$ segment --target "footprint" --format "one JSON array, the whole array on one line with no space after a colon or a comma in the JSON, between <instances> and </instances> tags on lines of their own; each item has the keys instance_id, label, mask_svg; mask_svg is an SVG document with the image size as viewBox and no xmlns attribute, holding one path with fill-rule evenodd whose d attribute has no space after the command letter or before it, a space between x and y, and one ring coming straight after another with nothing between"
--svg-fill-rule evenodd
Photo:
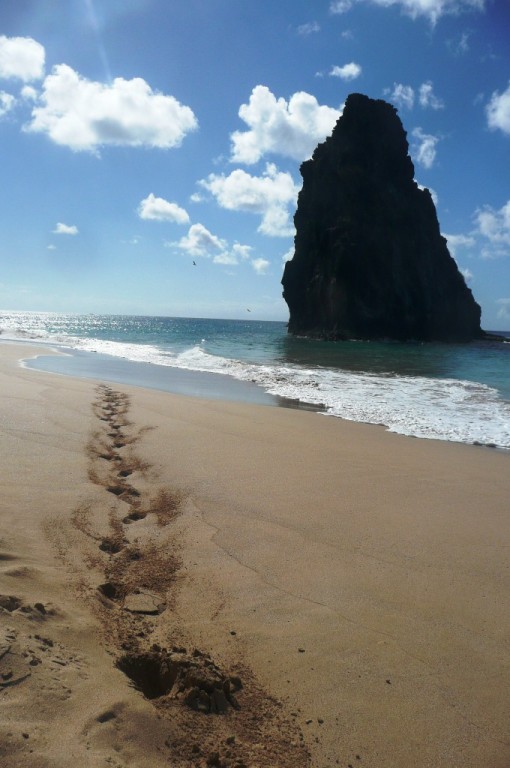
<instances>
[{"instance_id":1,"label":"footprint","mask_svg":"<svg viewBox=\"0 0 510 768\"><path fill-rule=\"evenodd\" d=\"M130 523L144 519L147 517L147 512L140 511L138 510L134 510L124 518L122 522L126 524L130 524Z\"/></svg>"},{"instance_id":2,"label":"footprint","mask_svg":"<svg viewBox=\"0 0 510 768\"><path fill-rule=\"evenodd\" d=\"M15 578L24 578L33 577L36 573L35 569L31 568L27 566L22 566L16 567L9 568L3 571L3 575Z\"/></svg>"},{"instance_id":3,"label":"footprint","mask_svg":"<svg viewBox=\"0 0 510 768\"><path fill-rule=\"evenodd\" d=\"M0 595L0 607L9 612L13 612L19 609L23 604L21 599L17 597L10 595Z\"/></svg>"},{"instance_id":4,"label":"footprint","mask_svg":"<svg viewBox=\"0 0 510 768\"><path fill-rule=\"evenodd\" d=\"M120 583L109 581L101 584L97 587L98 591L105 597L112 601L121 600L124 596L125 592L125 588Z\"/></svg>"},{"instance_id":5,"label":"footprint","mask_svg":"<svg viewBox=\"0 0 510 768\"><path fill-rule=\"evenodd\" d=\"M9 554L11 553L0 552L0 561L12 561L18 559L15 555Z\"/></svg>"},{"instance_id":6,"label":"footprint","mask_svg":"<svg viewBox=\"0 0 510 768\"><path fill-rule=\"evenodd\" d=\"M96 718L97 722L102 724L114 719L117 717L117 713L112 710L107 710L101 714Z\"/></svg>"},{"instance_id":7,"label":"footprint","mask_svg":"<svg viewBox=\"0 0 510 768\"><path fill-rule=\"evenodd\" d=\"M110 554L116 554L120 552L125 546L127 542L114 538L106 537L100 542L99 548L101 551L106 552Z\"/></svg>"}]
</instances>

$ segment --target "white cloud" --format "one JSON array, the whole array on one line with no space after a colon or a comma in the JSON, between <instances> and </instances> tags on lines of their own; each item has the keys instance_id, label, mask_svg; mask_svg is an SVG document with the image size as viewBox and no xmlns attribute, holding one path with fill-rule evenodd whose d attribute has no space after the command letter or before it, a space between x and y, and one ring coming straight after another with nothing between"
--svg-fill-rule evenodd
<instances>
[{"instance_id":1,"label":"white cloud","mask_svg":"<svg viewBox=\"0 0 510 768\"><path fill-rule=\"evenodd\" d=\"M351 62L342 66L333 66L329 74L334 77L338 77L346 81L350 81L355 79L361 75L362 70L361 66L353 62Z\"/></svg>"},{"instance_id":2,"label":"white cloud","mask_svg":"<svg viewBox=\"0 0 510 768\"><path fill-rule=\"evenodd\" d=\"M371 2L384 7L399 6L404 14L408 15L415 19L421 16L426 17L433 25L444 15L456 15L464 11L477 10L484 10L485 4L485 0L371 0Z\"/></svg>"},{"instance_id":3,"label":"white cloud","mask_svg":"<svg viewBox=\"0 0 510 768\"><path fill-rule=\"evenodd\" d=\"M261 275L265 274L271 262L263 258L252 259L251 264L253 268L257 274Z\"/></svg>"},{"instance_id":4,"label":"white cloud","mask_svg":"<svg viewBox=\"0 0 510 768\"><path fill-rule=\"evenodd\" d=\"M435 110L444 108L444 102L435 95L433 91L433 85L431 81L427 81L420 86L419 91L419 103L424 108L431 108Z\"/></svg>"},{"instance_id":5,"label":"white cloud","mask_svg":"<svg viewBox=\"0 0 510 768\"><path fill-rule=\"evenodd\" d=\"M15 37L9 38L2 35L0 38L0 78L8 79L13 78L19 79L25 82L41 79L44 74L45 50L43 46L32 38L26 37Z\"/></svg>"},{"instance_id":6,"label":"white cloud","mask_svg":"<svg viewBox=\"0 0 510 768\"><path fill-rule=\"evenodd\" d=\"M387 89L384 90L384 94L400 109L406 108L410 110L413 109L415 96L414 89L410 86L399 83L394 83L393 90Z\"/></svg>"},{"instance_id":7,"label":"white cloud","mask_svg":"<svg viewBox=\"0 0 510 768\"><path fill-rule=\"evenodd\" d=\"M282 259L282 263L284 264L292 259L294 255L295 251L294 245L293 245L283 254Z\"/></svg>"},{"instance_id":8,"label":"white cloud","mask_svg":"<svg viewBox=\"0 0 510 768\"><path fill-rule=\"evenodd\" d=\"M463 276L465 280L466 283L472 282L474 276L472 272L467 268L459 268L459 270Z\"/></svg>"},{"instance_id":9,"label":"white cloud","mask_svg":"<svg viewBox=\"0 0 510 768\"><path fill-rule=\"evenodd\" d=\"M28 85L24 85L20 92L22 98L27 101L36 101L38 97L38 91L33 87Z\"/></svg>"},{"instance_id":10,"label":"white cloud","mask_svg":"<svg viewBox=\"0 0 510 768\"><path fill-rule=\"evenodd\" d=\"M484 209L478 210L475 215L475 220L479 234L487 239L492 245L499 246L510 246L510 199L501 209L495 210L489 206L485 206ZM499 251L496 255L502 255Z\"/></svg>"},{"instance_id":11,"label":"white cloud","mask_svg":"<svg viewBox=\"0 0 510 768\"><path fill-rule=\"evenodd\" d=\"M299 189L288 172L279 172L274 164L267 164L266 169L262 176L252 176L241 169L237 169L227 176L211 174L199 183L213 195L220 206L228 210L243 211L261 215L263 220L257 230L264 234L272 236L285 236L292 235L294 231L289 219L289 205L295 206Z\"/></svg>"},{"instance_id":12,"label":"white cloud","mask_svg":"<svg viewBox=\"0 0 510 768\"><path fill-rule=\"evenodd\" d=\"M140 218L145 220L168 221L180 224L185 224L189 223L189 214L175 203L169 202L162 198L156 196L151 192L146 199L141 201L137 211Z\"/></svg>"},{"instance_id":13,"label":"white cloud","mask_svg":"<svg viewBox=\"0 0 510 768\"><path fill-rule=\"evenodd\" d=\"M348 12L351 8L353 4L353 0L332 0L329 9L332 14L342 14Z\"/></svg>"},{"instance_id":14,"label":"white cloud","mask_svg":"<svg viewBox=\"0 0 510 768\"><path fill-rule=\"evenodd\" d=\"M213 263L230 266L239 264L239 261L247 261L250 259L253 249L251 246L245 245L235 242L230 251L225 251L213 257Z\"/></svg>"},{"instance_id":15,"label":"white cloud","mask_svg":"<svg viewBox=\"0 0 510 768\"><path fill-rule=\"evenodd\" d=\"M78 228L74 225L69 225L59 222L58 222L55 229L53 231L54 234L60 234L71 235L73 236L78 234Z\"/></svg>"},{"instance_id":16,"label":"white cloud","mask_svg":"<svg viewBox=\"0 0 510 768\"><path fill-rule=\"evenodd\" d=\"M237 257L244 261L249 260L250 256L253 249L251 246L241 244L236 242L232 248L232 253Z\"/></svg>"},{"instance_id":17,"label":"white cloud","mask_svg":"<svg viewBox=\"0 0 510 768\"><path fill-rule=\"evenodd\" d=\"M418 183L418 187L422 190L426 190L429 192L436 207L437 208L439 201L438 195L434 189L430 187L422 185Z\"/></svg>"},{"instance_id":18,"label":"white cloud","mask_svg":"<svg viewBox=\"0 0 510 768\"><path fill-rule=\"evenodd\" d=\"M32 112L32 121L24 130L45 133L56 143L70 148L75 151L95 151L102 145L158 147L163 149L179 146L187 133L196 129L197 121L191 109L181 104L173 97L152 91L149 85L140 77L129 80L117 78L109 85L87 80L67 65L62 64L53 68L52 74L45 78L40 99L42 106L35 107Z\"/></svg>"},{"instance_id":19,"label":"white cloud","mask_svg":"<svg viewBox=\"0 0 510 768\"><path fill-rule=\"evenodd\" d=\"M456 235L445 234L447 241L449 251L454 258L456 257L458 250L463 248L472 249L475 245L476 242L474 237L468 236L462 234Z\"/></svg>"},{"instance_id":20,"label":"white cloud","mask_svg":"<svg viewBox=\"0 0 510 768\"><path fill-rule=\"evenodd\" d=\"M174 246L188 253L189 255L197 257L209 257L213 255L223 254L227 250L228 246L226 241L212 234L204 225L198 223L190 226L188 234L175 243L167 243L166 245L170 247Z\"/></svg>"},{"instance_id":21,"label":"white cloud","mask_svg":"<svg viewBox=\"0 0 510 768\"><path fill-rule=\"evenodd\" d=\"M185 252L192 257L199 257L212 258L213 263L225 266L233 266L238 265L240 261L247 261L251 258L252 246L244 245L236 241L230 249L227 241L211 233L204 225L198 223L190 226L188 234L177 242L169 242L165 243L165 247L173 247Z\"/></svg>"},{"instance_id":22,"label":"white cloud","mask_svg":"<svg viewBox=\"0 0 510 768\"><path fill-rule=\"evenodd\" d=\"M430 169L434 164L436 156L436 148L439 138L433 135L424 133L420 127L413 130L412 134L418 143L416 144L414 149L416 161L426 169Z\"/></svg>"},{"instance_id":23,"label":"white cloud","mask_svg":"<svg viewBox=\"0 0 510 768\"><path fill-rule=\"evenodd\" d=\"M299 35L306 36L320 31L320 25L315 21L303 24L297 27L297 32Z\"/></svg>"},{"instance_id":24,"label":"white cloud","mask_svg":"<svg viewBox=\"0 0 510 768\"><path fill-rule=\"evenodd\" d=\"M250 127L248 131L236 131L231 135L232 147L231 161L254 165L262 156L268 153L280 154L301 161L310 157L318 142L323 141L332 131L336 122L341 114L339 110L319 104L314 96L304 92L298 92L292 95L288 102L282 98L277 98L266 86L258 85L252 91L248 104L243 104L239 110L239 116Z\"/></svg>"},{"instance_id":25,"label":"white cloud","mask_svg":"<svg viewBox=\"0 0 510 768\"><path fill-rule=\"evenodd\" d=\"M214 263L226 266L233 266L238 264L238 260L235 254L227 252L223 252L213 257L213 263Z\"/></svg>"},{"instance_id":26,"label":"white cloud","mask_svg":"<svg viewBox=\"0 0 510 768\"><path fill-rule=\"evenodd\" d=\"M388 88L384 90L384 94L400 109L406 108L412 110L414 107L416 93L412 86L399 83L394 83L393 90ZM418 97L419 103L422 108L430 108L436 110L444 108L444 103L433 93L433 85L431 81L428 81L419 86L418 93Z\"/></svg>"},{"instance_id":27,"label":"white cloud","mask_svg":"<svg viewBox=\"0 0 510 768\"><path fill-rule=\"evenodd\" d=\"M55 250L57 249L55 245L54 244L50 244L47 246L47 250Z\"/></svg>"},{"instance_id":28,"label":"white cloud","mask_svg":"<svg viewBox=\"0 0 510 768\"><path fill-rule=\"evenodd\" d=\"M493 93L490 101L486 108L488 124L491 129L499 129L510 136L510 82L507 88L501 95L496 91Z\"/></svg>"},{"instance_id":29,"label":"white cloud","mask_svg":"<svg viewBox=\"0 0 510 768\"><path fill-rule=\"evenodd\" d=\"M16 102L15 97L10 94L6 93L7 92L0 91L0 117L1 117L11 110L14 106Z\"/></svg>"},{"instance_id":30,"label":"white cloud","mask_svg":"<svg viewBox=\"0 0 510 768\"><path fill-rule=\"evenodd\" d=\"M333 0L330 4L330 9L331 13L338 14L343 13L349 10L355 2L370 2L383 8L396 7L400 7L401 11L412 18L425 17L434 25L443 15L456 15L462 12L474 10L483 11L485 7L485 0Z\"/></svg>"}]
</instances>

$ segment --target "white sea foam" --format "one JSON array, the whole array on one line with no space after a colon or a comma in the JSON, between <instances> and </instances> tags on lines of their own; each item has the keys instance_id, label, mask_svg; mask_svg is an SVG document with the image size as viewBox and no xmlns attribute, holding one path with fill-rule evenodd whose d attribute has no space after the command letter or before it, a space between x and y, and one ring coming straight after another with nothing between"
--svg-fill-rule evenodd
<instances>
[{"instance_id":1,"label":"white sea foam","mask_svg":"<svg viewBox=\"0 0 510 768\"><path fill-rule=\"evenodd\" d=\"M65 333L48 334L36 326L28 330L3 326L2 338L62 345L85 351L105 354L132 361L232 376L238 380L254 382L270 394L322 407L325 414L354 421L385 425L392 432L423 438L496 445L510 450L510 403L502 399L497 390L481 383L451 379L438 379L419 376L399 376L347 371L322 367L306 367L290 365L257 365L210 354L204 350L205 342L182 351L158 346L71 336Z\"/></svg>"},{"instance_id":2,"label":"white sea foam","mask_svg":"<svg viewBox=\"0 0 510 768\"><path fill-rule=\"evenodd\" d=\"M173 364L191 369L227 374L239 379L252 381L258 384L271 394L323 407L326 414L354 421L385 425L392 432L424 438L496 445L510 449L510 404L501 399L496 389L474 382L422 377L379 375L321 368L307 368L288 366L262 366L250 365L209 355L198 346L178 356Z\"/></svg>"}]
</instances>

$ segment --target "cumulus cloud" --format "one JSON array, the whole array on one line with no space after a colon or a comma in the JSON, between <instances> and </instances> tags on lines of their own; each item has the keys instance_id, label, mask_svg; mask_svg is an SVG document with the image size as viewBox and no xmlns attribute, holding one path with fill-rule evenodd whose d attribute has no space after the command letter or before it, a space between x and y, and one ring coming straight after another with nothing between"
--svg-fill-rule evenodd
<instances>
[{"instance_id":1,"label":"cumulus cloud","mask_svg":"<svg viewBox=\"0 0 510 768\"><path fill-rule=\"evenodd\" d=\"M486 108L488 124L491 129L499 129L510 136L510 82L507 88L502 94L496 91L493 93L489 103Z\"/></svg>"},{"instance_id":2,"label":"cumulus cloud","mask_svg":"<svg viewBox=\"0 0 510 768\"><path fill-rule=\"evenodd\" d=\"M237 242L232 246L232 251L233 255L242 260L245 261L249 259L253 248L247 245L243 245Z\"/></svg>"},{"instance_id":3,"label":"cumulus cloud","mask_svg":"<svg viewBox=\"0 0 510 768\"><path fill-rule=\"evenodd\" d=\"M384 93L397 108L412 110L414 107L416 94L415 90L412 86L394 82L393 89L388 88L384 89ZM418 89L418 101L420 106L425 109L430 108L436 110L444 108L444 102L434 94L432 81L428 81L421 84Z\"/></svg>"},{"instance_id":4,"label":"cumulus cloud","mask_svg":"<svg viewBox=\"0 0 510 768\"><path fill-rule=\"evenodd\" d=\"M466 283L466 284L472 282L474 276L472 272L467 268L459 268L459 270L463 276Z\"/></svg>"},{"instance_id":5,"label":"cumulus cloud","mask_svg":"<svg viewBox=\"0 0 510 768\"><path fill-rule=\"evenodd\" d=\"M237 265L241 261L247 261L250 259L253 249L251 246L245 245L235 242L231 249L229 251L225 251L213 257L213 263L216 263L229 266Z\"/></svg>"},{"instance_id":6,"label":"cumulus cloud","mask_svg":"<svg viewBox=\"0 0 510 768\"><path fill-rule=\"evenodd\" d=\"M241 244L236 241L230 248L228 241L213 234L201 223L190 225L188 233L177 242L166 242L165 246L179 249L192 257L199 257L212 258L212 263L224 266L234 266L240 263L249 261L253 250L251 246Z\"/></svg>"},{"instance_id":7,"label":"cumulus cloud","mask_svg":"<svg viewBox=\"0 0 510 768\"><path fill-rule=\"evenodd\" d=\"M9 79L19 79L25 82L41 79L44 75L45 49L40 43L29 37L15 37L9 38L2 35L0 39L0 78Z\"/></svg>"},{"instance_id":8,"label":"cumulus cloud","mask_svg":"<svg viewBox=\"0 0 510 768\"><path fill-rule=\"evenodd\" d=\"M331 76L340 78L345 81L350 81L355 79L361 75L362 70L361 66L353 62L351 62L341 66L333 66L329 74Z\"/></svg>"},{"instance_id":9,"label":"cumulus cloud","mask_svg":"<svg viewBox=\"0 0 510 768\"><path fill-rule=\"evenodd\" d=\"M78 228L74 225L68 225L59 221L52 233L57 234L71 235L73 236L78 234Z\"/></svg>"},{"instance_id":10,"label":"cumulus cloud","mask_svg":"<svg viewBox=\"0 0 510 768\"><path fill-rule=\"evenodd\" d=\"M176 243L168 243L167 246L174 246L186 252L191 256L200 257L210 257L224 253L228 248L228 242L211 233L204 225L197 223L190 226L187 235L183 237Z\"/></svg>"},{"instance_id":11,"label":"cumulus cloud","mask_svg":"<svg viewBox=\"0 0 510 768\"><path fill-rule=\"evenodd\" d=\"M412 134L416 141L414 148L414 154L416 161L426 169L430 169L434 164L436 156L436 146L439 141L439 137L429 134L424 133L422 129L419 127L413 130Z\"/></svg>"},{"instance_id":12,"label":"cumulus cloud","mask_svg":"<svg viewBox=\"0 0 510 768\"><path fill-rule=\"evenodd\" d=\"M318 142L322 141L331 133L336 122L341 114L339 110L319 104L314 96L304 92L298 92L292 95L288 102L282 98L277 99L267 86L258 85L252 91L248 104L240 105L239 116L249 127L249 131L236 131L231 136L232 146L231 161L247 164L253 164L259 161L262 156L269 153L280 154L301 161L310 157Z\"/></svg>"},{"instance_id":13,"label":"cumulus cloud","mask_svg":"<svg viewBox=\"0 0 510 768\"><path fill-rule=\"evenodd\" d=\"M251 264L254 270L257 274L261 275L265 274L271 262L263 258L252 259Z\"/></svg>"},{"instance_id":14,"label":"cumulus cloud","mask_svg":"<svg viewBox=\"0 0 510 768\"><path fill-rule=\"evenodd\" d=\"M292 260L293 257L295 252L294 246L292 246L283 254L282 259L283 264L284 264L288 261Z\"/></svg>"},{"instance_id":15,"label":"cumulus cloud","mask_svg":"<svg viewBox=\"0 0 510 768\"><path fill-rule=\"evenodd\" d=\"M138 214L141 219L161 221L169 221L180 224L185 224L189 223L189 216L187 212L176 204L159 197L155 197L154 193L150 193L147 198L141 201L138 207Z\"/></svg>"},{"instance_id":16,"label":"cumulus cloud","mask_svg":"<svg viewBox=\"0 0 510 768\"><path fill-rule=\"evenodd\" d=\"M413 109L415 96L414 90L411 86L398 83L394 83L393 90L389 89L385 89L384 93L395 106L400 109L406 108L410 110Z\"/></svg>"},{"instance_id":17,"label":"cumulus cloud","mask_svg":"<svg viewBox=\"0 0 510 768\"><path fill-rule=\"evenodd\" d=\"M235 254L227 252L223 252L213 257L213 263L214 263L226 266L234 266L238 264L238 260Z\"/></svg>"},{"instance_id":18,"label":"cumulus cloud","mask_svg":"<svg viewBox=\"0 0 510 768\"><path fill-rule=\"evenodd\" d=\"M436 96L433 91L433 85L431 81L427 81L420 86L419 91L419 104L424 108L430 108L437 110L444 108L444 102Z\"/></svg>"},{"instance_id":19,"label":"cumulus cloud","mask_svg":"<svg viewBox=\"0 0 510 768\"><path fill-rule=\"evenodd\" d=\"M140 77L129 80L117 78L109 85L84 79L68 65L62 64L53 68L52 73L45 78L39 106L34 107L31 121L25 130L47 134L52 141L76 151L95 151L103 145L156 147L165 149L179 146L187 133L197 128L197 121L191 109L181 104L173 97L156 92Z\"/></svg>"},{"instance_id":20,"label":"cumulus cloud","mask_svg":"<svg viewBox=\"0 0 510 768\"><path fill-rule=\"evenodd\" d=\"M38 97L38 92L33 86L26 85L21 89L20 94L23 99L27 101L36 101Z\"/></svg>"},{"instance_id":21,"label":"cumulus cloud","mask_svg":"<svg viewBox=\"0 0 510 768\"><path fill-rule=\"evenodd\" d=\"M267 164L265 171L262 176L253 176L241 169L237 169L227 176L223 175L211 174L199 183L212 194L221 207L228 210L243 211L261 215L262 220L258 229L261 233L272 236L286 236L294 234L294 229L290 222L288 209L289 205L295 206L299 189L288 172L279 172L274 164Z\"/></svg>"},{"instance_id":22,"label":"cumulus cloud","mask_svg":"<svg viewBox=\"0 0 510 768\"><path fill-rule=\"evenodd\" d=\"M427 190L431 196L435 206L437 208L439 201L438 195L434 189L428 186L420 185L422 184L418 183L418 187L422 190Z\"/></svg>"},{"instance_id":23,"label":"cumulus cloud","mask_svg":"<svg viewBox=\"0 0 510 768\"><path fill-rule=\"evenodd\" d=\"M330 11L335 14L346 13L355 3L368 2L385 8L394 7L400 8L401 12L409 16L413 19L424 17L434 24L444 15L456 15L462 12L473 11L483 11L485 7L485 0L333 0L330 4Z\"/></svg>"},{"instance_id":24,"label":"cumulus cloud","mask_svg":"<svg viewBox=\"0 0 510 768\"><path fill-rule=\"evenodd\" d=\"M455 235L445 234L447 241L449 251L454 258L456 258L459 249L465 248L470 249L474 247L476 242L474 236L468 236L461 234Z\"/></svg>"},{"instance_id":25,"label":"cumulus cloud","mask_svg":"<svg viewBox=\"0 0 510 768\"><path fill-rule=\"evenodd\" d=\"M2 91L0 91L0 117L1 117L11 110L15 104L16 100L12 95Z\"/></svg>"},{"instance_id":26,"label":"cumulus cloud","mask_svg":"<svg viewBox=\"0 0 510 768\"><path fill-rule=\"evenodd\" d=\"M342 14L348 12L351 8L353 4L353 0L332 0L329 9L332 14Z\"/></svg>"},{"instance_id":27,"label":"cumulus cloud","mask_svg":"<svg viewBox=\"0 0 510 768\"><path fill-rule=\"evenodd\" d=\"M475 213L475 220L478 232L481 236L487 239L491 245L505 247L510 246L510 199L500 210L494 210L491 206L486 206ZM494 255L503 255L499 251Z\"/></svg>"}]
</instances>

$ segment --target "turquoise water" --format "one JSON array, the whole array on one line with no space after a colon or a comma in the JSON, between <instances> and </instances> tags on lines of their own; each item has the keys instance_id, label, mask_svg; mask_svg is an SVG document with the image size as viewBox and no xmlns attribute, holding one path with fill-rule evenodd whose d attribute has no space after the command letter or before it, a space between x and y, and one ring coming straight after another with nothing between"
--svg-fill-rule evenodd
<instances>
[{"instance_id":1,"label":"turquoise water","mask_svg":"<svg viewBox=\"0 0 510 768\"><path fill-rule=\"evenodd\" d=\"M43 342L88 354L95 353L127 361L154 364L160 382L166 369L208 372L255 384L266 393L321 408L327 415L365 422L383 424L392 431L419 437L487 444L510 448L510 343L484 342L461 345L447 344L412 344L361 342L326 342L289 337L284 322L268 322L132 316L62 315L47 313L2 313L0 319L2 338Z\"/></svg>"}]
</instances>

